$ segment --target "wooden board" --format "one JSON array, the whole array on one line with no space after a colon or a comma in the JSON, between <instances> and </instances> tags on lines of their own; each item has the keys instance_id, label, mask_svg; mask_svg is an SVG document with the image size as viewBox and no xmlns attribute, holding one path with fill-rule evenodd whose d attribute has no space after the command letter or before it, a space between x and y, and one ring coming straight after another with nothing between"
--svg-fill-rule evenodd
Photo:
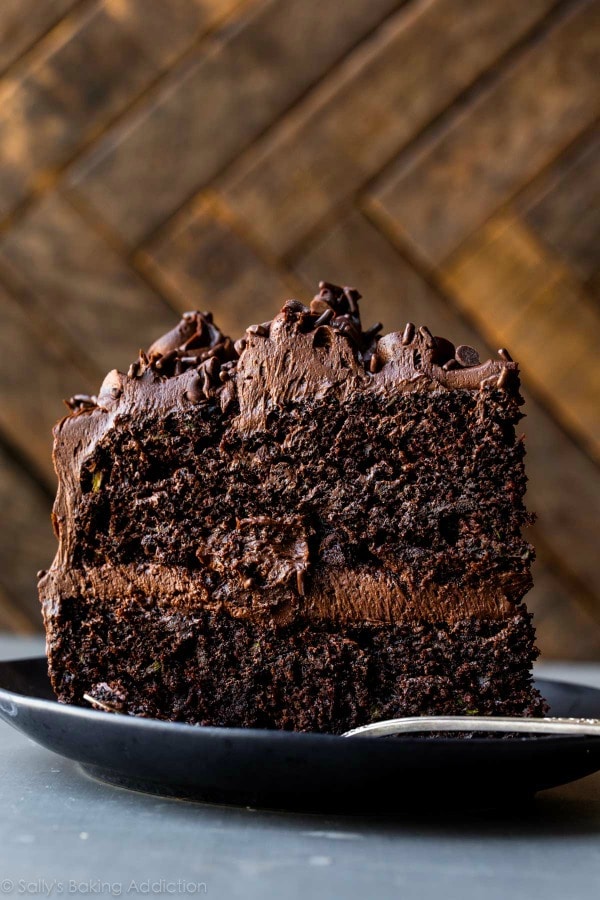
<instances>
[{"instance_id":1,"label":"wooden board","mask_svg":"<svg viewBox=\"0 0 600 900\"><path fill-rule=\"evenodd\" d=\"M152 59L162 69L170 66L207 31L224 21L231 12L244 5L245 0L168 0L168 2L157 2L146 0L106 0L106 7L111 16L131 34L140 45L146 55Z\"/></svg>"},{"instance_id":2,"label":"wooden board","mask_svg":"<svg viewBox=\"0 0 600 900\"><path fill-rule=\"evenodd\" d=\"M537 178L520 199L518 206L528 224L546 244L551 255L556 253L573 268L575 274L584 281L593 281L600 267L600 166L598 162L600 154L600 131L594 130L591 135L576 144L574 148L563 155L556 164Z\"/></svg>"},{"instance_id":3,"label":"wooden board","mask_svg":"<svg viewBox=\"0 0 600 900\"><path fill-rule=\"evenodd\" d=\"M5 632L15 632L21 634L34 634L40 631L40 620L35 621L30 619L20 604L8 596L0 585L0 631Z\"/></svg>"},{"instance_id":4,"label":"wooden board","mask_svg":"<svg viewBox=\"0 0 600 900\"><path fill-rule=\"evenodd\" d=\"M216 36L183 65L175 69L159 91L148 98L139 113L109 134L73 176L82 196L129 242L139 241L171 215L177 208L239 153L394 7L400 5L398 0L345 0L341 25L341 7L316 0L282 0L278 1L260 3L243 21L240 27Z\"/></svg>"},{"instance_id":5,"label":"wooden board","mask_svg":"<svg viewBox=\"0 0 600 900\"><path fill-rule=\"evenodd\" d=\"M444 129L406 157L401 157L390 173L383 178L374 195L374 200L391 219L398 222L416 249L433 264L439 264L535 175L554 160L597 116L599 112L597 74L600 63L599 1L590 0L575 5L541 42L536 43Z\"/></svg>"},{"instance_id":6,"label":"wooden board","mask_svg":"<svg viewBox=\"0 0 600 900\"><path fill-rule=\"evenodd\" d=\"M0 4L0 72L13 62L42 36L49 29L58 22L65 13L78 1L76 0L10 0L3 0Z\"/></svg>"},{"instance_id":7,"label":"wooden board","mask_svg":"<svg viewBox=\"0 0 600 900\"><path fill-rule=\"evenodd\" d=\"M29 288L42 315L57 322L82 356L90 361L98 378L97 389L105 373L112 368L126 369L141 348L147 348L158 335L170 329L177 322L177 316L161 296L154 292L62 196L51 194L35 205L4 236L0 235L0 267L19 285Z\"/></svg>"},{"instance_id":8,"label":"wooden board","mask_svg":"<svg viewBox=\"0 0 600 900\"><path fill-rule=\"evenodd\" d=\"M52 33L40 45L24 73L20 72L0 86L0 219L4 217L32 191L41 189L72 156L83 143L89 140L151 80L157 70L129 33L98 4L86 7L63 27Z\"/></svg>"},{"instance_id":9,"label":"wooden board","mask_svg":"<svg viewBox=\"0 0 600 900\"><path fill-rule=\"evenodd\" d=\"M56 552L57 544L53 534L50 519L51 503L48 494L22 472L19 467L0 447L0 515L2 523L2 539L0 543L0 592L10 600L9 614L13 619L18 613L32 626L40 627L41 619L38 599L36 574L38 570L49 567Z\"/></svg>"},{"instance_id":10,"label":"wooden board","mask_svg":"<svg viewBox=\"0 0 600 900\"><path fill-rule=\"evenodd\" d=\"M52 438L51 431L56 421L68 412L61 401L79 392L91 392L97 388L75 364L68 359L65 347L53 332L51 323L28 313L22 304L0 288L0 383L2 387L2 402L0 406L0 430L20 452L25 463L34 467L45 480L50 490L54 489L55 477L51 459Z\"/></svg>"},{"instance_id":11,"label":"wooden board","mask_svg":"<svg viewBox=\"0 0 600 900\"><path fill-rule=\"evenodd\" d=\"M224 179L223 192L229 204L252 225L255 231L276 253L287 254L308 233L313 225L335 205L358 190L408 142L540 19L552 4L546 0L472 4L471 0L421 0L398 12L365 47L296 110ZM440 60L444 60L443 77L439 77Z\"/></svg>"}]
</instances>

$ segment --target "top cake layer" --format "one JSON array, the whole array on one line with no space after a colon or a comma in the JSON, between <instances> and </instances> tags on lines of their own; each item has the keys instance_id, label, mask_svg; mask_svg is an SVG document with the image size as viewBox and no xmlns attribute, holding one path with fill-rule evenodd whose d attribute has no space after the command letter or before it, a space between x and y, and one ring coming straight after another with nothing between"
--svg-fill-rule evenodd
<instances>
[{"instance_id":1,"label":"top cake layer","mask_svg":"<svg viewBox=\"0 0 600 900\"><path fill-rule=\"evenodd\" d=\"M380 325L363 332L356 291L323 283L309 307L290 299L272 322L251 326L235 344L217 328L209 314L190 312L131 366L127 375L114 371L107 376L97 398L78 396L70 400L72 413L56 427L55 463L60 480L54 522L61 543L45 593L150 598L161 604L226 609L231 615L284 622L299 613L308 617L378 622L458 620L473 616L498 618L508 614L530 586L531 547L521 538L521 527L529 521L522 502L525 485L522 445L513 433L521 405L517 366L503 350L500 359L480 363L476 352L408 324L404 331L379 337Z\"/></svg>"}]
</instances>

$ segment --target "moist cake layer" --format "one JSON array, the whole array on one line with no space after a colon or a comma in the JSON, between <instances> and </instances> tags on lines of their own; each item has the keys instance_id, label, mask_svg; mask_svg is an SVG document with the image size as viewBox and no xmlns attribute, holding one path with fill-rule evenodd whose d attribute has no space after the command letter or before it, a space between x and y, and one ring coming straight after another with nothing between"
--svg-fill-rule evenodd
<instances>
[{"instance_id":1,"label":"moist cake layer","mask_svg":"<svg viewBox=\"0 0 600 900\"><path fill-rule=\"evenodd\" d=\"M416 617L431 621L453 621L473 615L497 618L507 613L530 586L529 563L531 549L521 536L521 525L528 520L522 502L525 481L522 469L523 445L514 439L514 421L520 416L515 398L504 392L437 391L418 393L355 393L344 402L335 397L272 410L268 425L249 434L238 428L239 417L210 403L122 416L86 456L78 473L77 498L68 530L77 536L68 556L68 573L84 572L99 592L142 590L189 608L200 604L228 610L233 616L272 617L282 623L297 614L340 621L397 622Z\"/></svg>"},{"instance_id":2,"label":"moist cake layer","mask_svg":"<svg viewBox=\"0 0 600 900\"><path fill-rule=\"evenodd\" d=\"M99 708L172 720L233 727L267 727L336 733L376 720L399 716L435 714L540 715L544 704L531 686L529 670L534 638L529 615L520 607L503 621L464 620L451 624L414 623L402 626L349 625L342 627L299 619L284 627L254 623L199 609L193 614L164 610L150 598L138 603L114 598L110 603L77 596L64 598L59 615L60 637L53 650L57 657L55 688L61 701L85 703L84 695L97 701Z\"/></svg>"}]
</instances>

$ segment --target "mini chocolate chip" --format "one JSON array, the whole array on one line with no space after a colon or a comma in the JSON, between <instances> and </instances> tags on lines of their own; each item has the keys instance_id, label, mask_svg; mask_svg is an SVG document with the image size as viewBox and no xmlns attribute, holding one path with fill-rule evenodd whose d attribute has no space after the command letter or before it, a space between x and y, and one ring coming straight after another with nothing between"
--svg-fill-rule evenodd
<instances>
[{"instance_id":1,"label":"mini chocolate chip","mask_svg":"<svg viewBox=\"0 0 600 900\"><path fill-rule=\"evenodd\" d=\"M321 326L329 324L335 316L334 311L330 307L326 307L328 308L318 317L313 326L315 329Z\"/></svg>"},{"instance_id":2,"label":"mini chocolate chip","mask_svg":"<svg viewBox=\"0 0 600 900\"><path fill-rule=\"evenodd\" d=\"M460 364L455 359L451 359L444 363L442 367L445 371L449 371L454 370L461 368Z\"/></svg>"},{"instance_id":3,"label":"mini chocolate chip","mask_svg":"<svg viewBox=\"0 0 600 900\"><path fill-rule=\"evenodd\" d=\"M503 368L498 378L497 383L497 388L504 389L510 373L509 369Z\"/></svg>"},{"instance_id":4,"label":"mini chocolate chip","mask_svg":"<svg viewBox=\"0 0 600 900\"><path fill-rule=\"evenodd\" d=\"M423 325L419 328L419 332L424 341L426 348L433 348L435 345L435 340L431 332L427 327Z\"/></svg>"},{"instance_id":5,"label":"mini chocolate chip","mask_svg":"<svg viewBox=\"0 0 600 900\"><path fill-rule=\"evenodd\" d=\"M163 355L156 360L155 366L157 370L162 370L177 356L178 352L177 350L172 350L167 353Z\"/></svg>"},{"instance_id":6,"label":"mini chocolate chip","mask_svg":"<svg viewBox=\"0 0 600 900\"><path fill-rule=\"evenodd\" d=\"M197 403L203 399L203 379L197 375L193 379L184 394L185 399L189 400L190 402Z\"/></svg>"},{"instance_id":7,"label":"mini chocolate chip","mask_svg":"<svg viewBox=\"0 0 600 900\"><path fill-rule=\"evenodd\" d=\"M207 359L203 365L208 375L212 377L216 375L220 368L220 364L218 359L213 356Z\"/></svg>"},{"instance_id":8,"label":"mini chocolate chip","mask_svg":"<svg viewBox=\"0 0 600 900\"><path fill-rule=\"evenodd\" d=\"M245 338L241 338L234 342L234 348L239 357L245 349L247 345L247 341Z\"/></svg>"},{"instance_id":9,"label":"mini chocolate chip","mask_svg":"<svg viewBox=\"0 0 600 900\"><path fill-rule=\"evenodd\" d=\"M81 394L77 394L68 399L64 400L64 402L68 408L75 412L85 408L91 408L97 406L97 398L94 394L93 396Z\"/></svg>"},{"instance_id":10,"label":"mini chocolate chip","mask_svg":"<svg viewBox=\"0 0 600 900\"><path fill-rule=\"evenodd\" d=\"M301 302L295 299L288 299L284 304L282 310L287 311L299 313L306 312L308 311L308 308Z\"/></svg>"},{"instance_id":11,"label":"mini chocolate chip","mask_svg":"<svg viewBox=\"0 0 600 900\"><path fill-rule=\"evenodd\" d=\"M411 343L414 337L415 333L415 328L414 323L407 323L403 332L402 339L402 344L407 345Z\"/></svg>"},{"instance_id":12,"label":"mini chocolate chip","mask_svg":"<svg viewBox=\"0 0 600 900\"><path fill-rule=\"evenodd\" d=\"M460 345L456 348L455 355L456 360L464 367L472 367L480 364L480 359L478 351L474 348L468 345Z\"/></svg>"},{"instance_id":13,"label":"mini chocolate chip","mask_svg":"<svg viewBox=\"0 0 600 900\"><path fill-rule=\"evenodd\" d=\"M249 334L262 337L266 337L269 333L268 327L267 329L263 324L250 325L246 330Z\"/></svg>"}]
</instances>

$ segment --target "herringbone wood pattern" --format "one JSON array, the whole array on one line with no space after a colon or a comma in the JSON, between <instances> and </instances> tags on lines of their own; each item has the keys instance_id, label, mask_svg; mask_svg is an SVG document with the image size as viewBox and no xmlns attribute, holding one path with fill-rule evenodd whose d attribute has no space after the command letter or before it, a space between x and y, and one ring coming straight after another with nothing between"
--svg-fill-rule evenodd
<instances>
[{"instance_id":1,"label":"herringbone wood pattern","mask_svg":"<svg viewBox=\"0 0 600 900\"><path fill-rule=\"evenodd\" d=\"M365 312L392 330L412 319L454 339L490 349L506 345L521 364L526 392L531 506L540 514L533 538L539 554L530 604L537 614L540 643L547 655L600 659L600 586L598 575L600 512L599 232L598 115L599 0L485 0L349 0L331 4L310 0L3 0L0 9L0 504L0 626L22 630L40 628L34 571L48 565L55 549L48 516L54 488L49 429L62 412L60 398L97 387L106 369L124 366L186 308L211 308L224 329L239 333L250 321L264 321L287 296L310 297L319 278L356 284L365 296Z\"/></svg>"}]
</instances>

